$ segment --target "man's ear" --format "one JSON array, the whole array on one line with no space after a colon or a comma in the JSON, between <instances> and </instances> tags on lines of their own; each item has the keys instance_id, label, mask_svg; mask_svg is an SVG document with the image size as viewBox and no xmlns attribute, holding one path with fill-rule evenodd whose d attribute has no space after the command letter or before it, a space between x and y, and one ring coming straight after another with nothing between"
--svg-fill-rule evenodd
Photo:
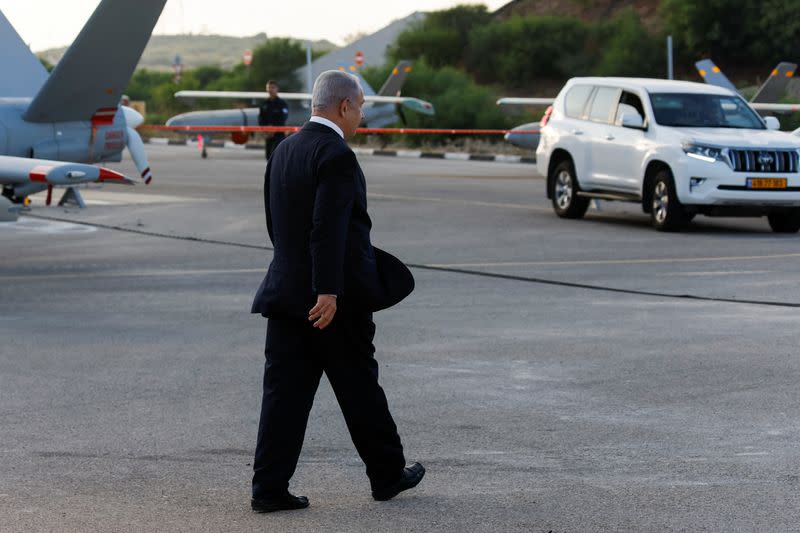
<instances>
[{"instance_id":1,"label":"man's ear","mask_svg":"<svg viewBox=\"0 0 800 533\"><path fill-rule=\"evenodd\" d=\"M347 113L349 103L347 99L343 100L342 100L339 106L339 112L341 117L345 117Z\"/></svg>"}]
</instances>

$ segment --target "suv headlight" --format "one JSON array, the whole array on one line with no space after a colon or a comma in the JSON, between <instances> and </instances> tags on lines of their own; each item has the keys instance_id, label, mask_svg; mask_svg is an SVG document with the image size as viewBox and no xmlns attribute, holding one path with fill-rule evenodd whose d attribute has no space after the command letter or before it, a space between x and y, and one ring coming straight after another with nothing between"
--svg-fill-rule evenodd
<instances>
[{"instance_id":1,"label":"suv headlight","mask_svg":"<svg viewBox=\"0 0 800 533\"><path fill-rule=\"evenodd\" d=\"M723 162L727 162L722 150L722 148L686 141L682 143L682 147L687 156L707 162L712 163L718 161Z\"/></svg>"}]
</instances>

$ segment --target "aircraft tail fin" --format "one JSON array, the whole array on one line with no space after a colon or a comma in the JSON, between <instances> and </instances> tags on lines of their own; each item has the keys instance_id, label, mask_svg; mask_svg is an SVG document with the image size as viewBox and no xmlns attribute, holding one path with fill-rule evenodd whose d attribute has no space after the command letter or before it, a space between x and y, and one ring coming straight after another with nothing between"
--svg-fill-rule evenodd
<instances>
[{"instance_id":1,"label":"aircraft tail fin","mask_svg":"<svg viewBox=\"0 0 800 533\"><path fill-rule=\"evenodd\" d=\"M705 59L695 63L695 66L699 73L706 83L728 89L738 94L738 91L733 84L710 59Z\"/></svg>"},{"instance_id":2,"label":"aircraft tail fin","mask_svg":"<svg viewBox=\"0 0 800 533\"><path fill-rule=\"evenodd\" d=\"M389 77L376 95L383 96L399 96L408 75L412 69L412 63L409 61L400 61L392 71Z\"/></svg>"},{"instance_id":3,"label":"aircraft tail fin","mask_svg":"<svg viewBox=\"0 0 800 533\"><path fill-rule=\"evenodd\" d=\"M358 68L354 65L349 65L343 62L339 62L337 66L338 70L351 74L357 77L362 88L363 92L365 96L373 96L376 94L374 90L363 77L360 72Z\"/></svg>"},{"instance_id":4,"label":"aircraft tail fin","mask_svg":"<svg viewBox=\"0 0 800 533\"><path fill-rule=\"evenodd\" d=\"M408 75L412 70L410 61L400 61L392 71L377 94L374 90L363 77L357 67L343 63L338 63L338 69L352 74L358 78L365 96L388 96L395 97L399 95Z\"/></svg>"},{"instance_id":5,"label":"aircraft tail fin","mask_svg":"<svg viewBox=\"0 0 800 533\"><path fill-rule=\"evenodd\" d=\"M777 102L784 94L789 81L793 78L798 65L790 62L780 62L772 71L770 75L751 100L752 103L761 102L772 103Z\"/></svg>"},{"instance_id":6,"label":"aircraft tail fin","mask_svg":"<svg viewBox=\"0 0 800 533\"><path fill-rule=\"evenodd\" d=\"M4 15L0 11L0 71L5 73L0 79L0 97L32 97L37 93L48 78L48 73L39 60L31 51Z\"/></svg>"},{"instance_id":7,"label":"aircraft tail fin","mask_svg":"<svg viewBox=\"0 0 800 533\"><path fill-rule=\"evenodd\" d=\"M167 0L103 0L63 57L34 99L23 117L30 122L53 122L86 120L107 117L112 109L116 113L121 96L131 78Z\"/></svg>"}]
</instances>

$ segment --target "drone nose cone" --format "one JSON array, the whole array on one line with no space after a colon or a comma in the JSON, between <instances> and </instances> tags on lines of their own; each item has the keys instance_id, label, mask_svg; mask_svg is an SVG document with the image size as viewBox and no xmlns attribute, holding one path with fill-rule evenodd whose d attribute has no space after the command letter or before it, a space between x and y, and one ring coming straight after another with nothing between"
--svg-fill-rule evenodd
<instances>
[{"instance_id":1,"label":"drone nose cone","mask_svg":"<svg viewBox=\"0 0 800 533\"><path fill-rule=\"evenodd\" d=\"M140 125L144 123L144 118L139 112L132 108L127 106L121 106L126 122L128 126L134 129L138 128Z\"/></svg>"},{"instance_id":2,"label":"drone nose cone","mask_svg":"<svg viewBox=\"0 0 800 533\"><path fill-rule=\"evenodd\" d=\"M197 116L195 112L191 112L189 113L185 113L174 116L168 119L165 124L167 126L173 126L177 127L192 126L200 124L204 124L208 123L207 119L205 123L202 120L198 121Z\"/></svg>"},{"instance_id":3,"label":"drone nose cone","mask_svg":"<svg viewBox=\"0 0 800 533\"><path fill-rule=\"evenodd\" d=\"M540 134L529 132L538 130L538 124L530 123L532 124L524 124L516 127L504 135L505 140L516 147L536 149L538 145Z\"/></svg>"}]
</instances>

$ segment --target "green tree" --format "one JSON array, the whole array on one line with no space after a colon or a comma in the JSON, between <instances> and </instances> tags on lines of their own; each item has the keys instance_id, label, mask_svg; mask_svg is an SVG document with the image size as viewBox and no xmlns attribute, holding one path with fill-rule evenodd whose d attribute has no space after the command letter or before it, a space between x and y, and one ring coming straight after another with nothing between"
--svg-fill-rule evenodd
<instances>
[{"instance_id":1,"label":"green tree","mask_svg":"<svg viewBox=\"0 0 800 533\"><path fill-rule=\"evenodd\" d=\"M457 128L504 129L533 119L528 116L507 117L496 104L496 94L488 88L477 84L461 70L451 67L434 68L423 61L417 61L402 93L429 101L434 105L436 112L435 116L427 116L407 111L405 113L408 127L437 128ZM388 64L381 68L366 69L362 74L372 86L377 86L387 77L392 66ZM426 135L409 137L402 140L418 143L424 140L443 141L447 136L430 137ZM499 139L494 135L493 140Z\"/></svg>"},{"instance_id":2,"label":"green tree","mask_svg":"<svg viewBox=\"0 0 800 533\"><path fill-rule=\"evenodd\" d=\"M241 63L229 70L224 72L222 76L210 82L207 86L207 90L230 91L252 91L263 90L264 86L257 86L256 83L251 81L250 73L245 65Z\"/></svg>"},{"instance_id":3,"label":"green tree","mask_svg":"<svg viewBox=\"0 0 800 533\"><path fill-rule=\"evenodd\" d=\"M762 20L763 4L760 0L708 0L701 2L693 0L662 0L659 9L667 34L671 34L675 40L677 57L689 60L708 55L719 62L746 62L765 59L766 49L761 43L765 37L758 21Z\"/></svg>"},{"instance_id":4,"label":"green tree","mask_svg":"<svg viewBox=\"0 0 800 533\"><path fill-rule=\"evenodd\" d=\"M225 71L221 68L217 66L201 66L191 71L192 76L197 82L201 90L204 89L210 84L221 78L225 75Z\"/></svg>"},{"instance_id":5,"label":"green tree","mask_svg":"<svg viewBox=\"0 0 800 533\"><path fill-rule=\"evenodd\" d=\"M761 4L762 11L758 20L758 25L761 37L754 45L757 49L758 55L770 61L788 60L795 61L800 57L800 12L800 2L783 0L764 0ZM766 49L761 49L762 45Z\"/></svg>"},{"instance_id":6,"label":"green tree","mask_svg":"<svg viewBox=\"0 0 800 533\"><path fill-rule=\"evenodd\" d=\"M660 46L660 39L650 35L642 25L638 15L634 9L630 8L622 11L608 23L601 25L598 29L600 37L599 41L605 43L602 49L602 57L594 69L594 74L601 76L623 76L656 77L663 76L666 69L665 63L660 60L663 56Z\"/></svg>"},{"instance_id":7,"label":"green tree","mask_svg":"<svg viewBox=\"0 0 800 533\"><path fill-rule=\"evenodd\" d=\"M152 98L156 86L172 84L174 76L170 73L142 69L135 72L125 92L129 95L132 100L141 100L149 102Z\"/></svg>"},{"instance_id":8,"label":"green tree","mask_svg":"<svg viewBox=\"0 0 800 533\"><path fill-rule=\"evenodd\" d=\"M400 34L396 42L389 50L389 56L395 61L402 59L423 59L430 65L436 67L449 66L458 66L463 64L464 52L472 32L490 22L491 16L485 5L459 5L453 8L429 13L424 20Z\"/></svg>"},{"instance_id":9,"label":"green tree","mask_svg":"<svg viewBox=\"0 0 800 533\"><path fill-rule=\"evenodd\" d=\"M513 17L508 20L492 23L476 30L471 37L467 51L466 68L480 81L486 83L500 83L516 87L526 86L538 79L552 79L565 78L588 73L598 58L597 47L589 47L591 32L587 24L576 18L562 17Z\"/></svg>"},{"instance_id":10,"label":"green tree","mask_svg":"<svg viewBox=\"0 0 800 533\"><path fill-rule=\"evenodd\" d=\"M305 48L297 41L286 38L272 38L254 50L252 64L248 67L247 80L250 86L248 90L257 90L264 89L268 80L274 80L278 82L282 90L288 92L300 90L301 84L295 73L296 69L304 65L306 61L306 55Z\"/></svg>"}]
</instances>

